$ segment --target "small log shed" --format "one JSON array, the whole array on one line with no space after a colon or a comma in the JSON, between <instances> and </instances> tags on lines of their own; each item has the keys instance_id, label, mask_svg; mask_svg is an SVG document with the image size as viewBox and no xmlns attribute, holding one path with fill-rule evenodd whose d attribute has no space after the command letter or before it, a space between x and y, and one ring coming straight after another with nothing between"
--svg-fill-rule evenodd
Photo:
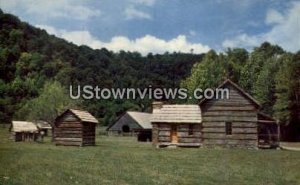
<instances>
[{"instance_id":1,"label":"small log shed","mask_svg":"<svg viewBox=\"0 0 300 185\"><path fill-rule=\"evenodd\" d=\"M88 112L86 111L72 109L68 109L59 116L56 118L54 126L54 141L56 145L71 145L80 146L95 145L95 139L96 125L99 121Z\"/></svg>"},{"instance_id":2,"label":"small log shed","mask_svg":"<svg viewBox=\"0 0 300 185\"><path fill-rule=\"evenodd\" d=\"M48 136L49 132L51 132L52 128L51 126L48 122L44 121L38 121L37 120L36 125L41 135L41 132L44 132L44 135L47 136Z\"/></svg>"},{"instance_id":3,"label":"small log shed","mask_svg":"<svg viewBox=\"0 0 300 185\"><path fill-rule=\"evenodd\" d=\"M22 141L36 141L36 140L38 136L38 129L34 123L26 121L12 121L12 124L10 129L12 134L12 137L15 142Z\"/></svg>"}]
</instances>

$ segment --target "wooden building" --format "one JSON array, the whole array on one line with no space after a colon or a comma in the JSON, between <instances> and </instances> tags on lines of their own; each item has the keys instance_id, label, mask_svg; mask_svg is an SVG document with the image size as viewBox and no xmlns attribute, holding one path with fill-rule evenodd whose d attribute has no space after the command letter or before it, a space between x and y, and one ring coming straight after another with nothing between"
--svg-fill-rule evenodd
<instances>
[{"instance_id":1,"label":"wooden building","mask_svg":"<svg viewBox=\"0 0 300 185\"><path fill-rule=\"evenodd\" d=\"M152 127L152 142L156 147L173 146L178 146L199 147L201 144L201 111L199 105L164 105L160 102L153 102L153 115L151 119Z\"/></svg>"},{"instance_id":2,"label":"wooden building","mask_svg":"<svg viewBox=\"0 0 300 185\"><path fill-rule=\"evenodd\" d=\"M38 129L34 123L26 121L12 121L12 124L10 129L12 136L13 140L17 142L18 141L36 141L36 140L38 136Z\"/></svg>"},{"instance_id":3,"label":"wooden building","mask_svg":"<svg viewBox=\"0 0 300 185\"><path fill-rule=\"evenodd\" d=\"M113 135L134 136L138 135L138 140L140 141L144 141L151 140L152 134L151 136L152 127L150 121L151 114L150 113L140 112L128 111L125 113L117 119L117 121L110 125L107 129L109 135Z\"/></svg>"},{"instance_id":4,"label":"wooden building","mask_svg":"<svg viewBox=\"0 0 300 185\"><path fill-rule=\"evenodd\" d=\"M229 89L229 99L220 99L216 98L210 99L205 99L199 103L202 111L202 140L203 146L218 146L229 147L252 148L257 148L258 144L258 136L257 125L258 119L257 117L260 106L258 102L254 98L248 94L237 85L228 79L221 84L218 88L221 89Z\"/></svg>"},{"instance_id":5,"label":"wooden building","mask_svg":"<svg viewBox=\"0 0 300 185\"><path fill-rule=\"evenodd\" d=\"M78 146L95 145L95 139L96 125L98 122L96 118L92 116L89 112L85 111L70 109L66 110L66 111L56 118L54 125L54 141L56 145L74 145Z\"/></svg>"},{"instance_id":6,"label":"wooden building","mask_svg":"<svg viewBox=\"0 0 300 185\"><path fill-rule=\"evenodd\" d=\"M44 136L48 136L49 133L51 133L52 128L50 124L48 122L42 121L38 121L35 123L38 129L40 134L43 132Z\"/></svg>"},{"instance_id":7,"label":"wooden building","mask_svg":"<svg viewBox=\"0 0 300 185\"><path fill-rule=\"evenodd\" d=\"M227 89L229 97L222 98L217 98L216 93L221 92L216 90L214 98L202 100L198 105L165 105L160 102L153 102L153 115L151 122L153 127L152 134L152 138L154 146L193 146L214 147L218 146L223 147L252 148L265 147L277 147L279 143L278 130L279 130L275 120L269 116L259 112L260 108L259 103L236 84L229 80L225 80L217 89Z\"/></svg>"},{"instance_id":8,"label":"wooden building","mask_svg":"<svg viewBox=\"0 0 300 185\"><path fill-rule=\"evenodd\" d=\"M263 148L274 148L279 147L279 140L280 142L279 133L279 127L277 122L276 124L276 120L270 116L261 112L259 112L258 115L258 147Z\"/></svg>"}]
</instances>

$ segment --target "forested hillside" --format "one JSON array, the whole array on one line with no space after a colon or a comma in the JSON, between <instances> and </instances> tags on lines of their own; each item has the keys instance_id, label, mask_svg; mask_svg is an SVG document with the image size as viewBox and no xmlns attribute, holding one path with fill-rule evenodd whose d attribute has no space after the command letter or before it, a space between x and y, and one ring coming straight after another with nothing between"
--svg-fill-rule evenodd
<instances>
[{"instance_id":1,"label":"forested hillside","mask_svg":"<svg viewBox=\"0 0 300 185\"><path fill-rule=\"evenodd\" d=\"M244 49L229 49L223 53L217 53L213 50L204 55L176 53L166 53L162 55L150 54L143 56L137 52L128 52L122 51L115 53L106 49L94 50L86 46L78 46L49 34L45 31L20 21L16 16L0 12L0 123L7 123L14 119L47 118L48 112L54 115L66 107L79 107L88 110L101 120L101 124L106 125L113 121L126 110L150 111L151 100L143 100L139 99L131 100L86 100L70 101L67 96L69 85L90 85L109 88L122 88L131 87L135 88L154 87L184 87L190 90L200 87L203 89L209 87L215 87L225 79L229 78L237 83L262 104L262 111L271 115L280 120L282 125L286 126L288 134L293 140L299 138L300 122L300 52L294 53L286 52L279 46L264 43L250 52ZM195 104L197 100L188 100ZM47 120L53 120L52 116ZM50 102L54 99L58 101Z\"/></svg>"},{"instance_id":2,"label":"forested hillside","mask_svg":"<svg viewBox=\"0 0 300 185\"><path fill-rule=\"evenodd\" d=\"M0 123L9 123L13 117L20 119L28 119L28 114L34 112L40 114L42 108L46 112L56 111L49 109L49 104L53 105L53 102L47 102L47 96L53 96L62 92L58 89L63 87L67 94L70 85L97 85L102 88L121 87L137 87L141 88L150 86L155 87L178 87L181 80L189 74L191 68L195 62L201 61L202 55L174 53L167 53L160 55L149 54L144 58L140 53L120 51L119 53L114 53L104 48L100 50L94 50L86 46L77 46L64 40L48 34L46 31L39 29L19 20L16 16L6 14L1 11L0 16ZM112 121L119 115L129 109L143 111L147 111L151 102L148 100L88 100L77 102L76 106L88 110L101 120L101 123L105 125ZM41 101L40 106L37 106L37 101ZM42 98L33 101L31 100L38 97Z\"/></svg>"}]
</instances>

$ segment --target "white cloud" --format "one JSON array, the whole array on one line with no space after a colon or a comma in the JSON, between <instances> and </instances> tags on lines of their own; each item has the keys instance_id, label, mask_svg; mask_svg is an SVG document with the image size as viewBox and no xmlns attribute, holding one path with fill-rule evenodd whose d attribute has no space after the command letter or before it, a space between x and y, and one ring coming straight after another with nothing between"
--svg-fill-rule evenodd
<instances>
[{"instance_id":1,"label":"white cloud","mask_svg":"<svg viewBox=\"0 0 300 185\"><path fill-rule=\"evenodd\" d=\"M240 47L241 48L247 48L255 46L257 46L263 42L263 37L262 35L250 36L244 33L236 36L235 38L231 39L227 39L222 43L223 47L228 48Z\"/></svg>"},{"instance_id":2,"label":"white cloud","mask_svg":"<svg viewBox=\"0 0 300 185\"><path fill-rule=\"evenodd\" d=\"M130 0L131 3L139 4L147 6L153 6L156 0Z\"/></svg>"},{"instance_id":3,"label":"white cloud","mask_svg":"<svg viewBox=\"0 0 300 185\"><path fill-rule=\"evenodd\" d=\"M43 29L47 31L49 35L50 34L58 36L62 34L60 33L63 32L62 30L58 31L58 30L51 26L45 25L34 25L37 27L41 29Z\"/></svg>"},{"instance_id":4,"label":"white cloud","mask_svg":"<svg viewBox=\"0 0 300 185\"><path fill-rule=\"evenodd\" d=\"M82 2L67 0L44 1L38 0L10 0L8 1L0 1L1 8L2 6L5 11L6 11L14 13L18 11L22 11L28 14L43 17L45 18L50 17L60 17L73 19L80 20L85 20L91 17L100 15L102 13L98 10L89 8L90 7L85 6Z\"/></svg>"},{"instance_id":5,"label":"white cloud","mask_svg":"<svg viewBox=\"0 0 300 185\"><path fill-rule=\"evenodd\" d=\"M125 19L127 20L138 19L148 19L148 20L152 19L151 15L148 13L145 12L139 9L142 7L151 7L155 4L156 0L128 0L128 7L127 5L123 13L125 15Z\"/></svg>"},{"instance_id":6,"label":"white cloud","mask_svg":"<svg viewBox=\"0 0 300 185\"><path fill-rule=\"evenodd\" d=\"M146 13L136 9L134 6L130 6L126 8L124 12L125 16L125 19L129 20L134 19L151 19L151 18L150 14Z\"/></svg>"},{"instance_id":7,"label":"white cloud","mask_svg":"<svg viewBox=\"0 0 300 185\"><path fill-rule=\"evenodd\" d=\"M177 37L170 40L164 40L150 35L146 35L143 37L131 40L126 37L122 36L116 36L112 38L109 42L104 42L91 35L88 31L73 31L59 30L54 28L50 26L42 25L38 25L36 26L46 30L50 33L74 43L78 45L86 45L92 47L90 48L99 49L104 47L110 50L117 52L121 50L130 51L137 51L146 56L149 52L162 54L167 51L170 52L180 52L189 53L192 48L194 53L203 53L209 51L210 49L209 47L200 43L191 43L187 40L185 35L178 35Z\"/></svg>"},{"instance_id":8,"label":"white cloud","mask_svg":"<svg viewBox=\"0 0 300 185\"><path fill-rule=\"evenodd\" d=\"M282 14L275 10L273 9L271 9L267 11L266 20L265 19L266 24L281 23L284 21L284 18Z\"/></svg>"},{"instance_id":9,"label":"white cloud","mask_svg":"<svg viewBox=\"0 0 300 185\"><path fill-rule=\"evenodd\" d=\"M269 10L267 13L265 22L273 26L270 31L256 35L249 35L244 33L236 36L235 38L227 39L222 43L223 47L245 47L249 48L255 46L257 46L263 42L267 41L280 46L289 51L295 52L300 50L300 21L299 23L300 17L300 2L295 2L290 4L290 9L284 13L280 13L275 10Z\"/></svg>"}]
</instances>

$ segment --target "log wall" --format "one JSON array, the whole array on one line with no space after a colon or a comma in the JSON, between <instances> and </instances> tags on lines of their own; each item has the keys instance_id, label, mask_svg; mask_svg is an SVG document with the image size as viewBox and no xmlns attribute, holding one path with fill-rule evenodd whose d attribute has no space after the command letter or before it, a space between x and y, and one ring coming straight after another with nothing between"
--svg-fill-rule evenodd
<instances>
[{"instance_id":1,"label":"log wall","mask_svg":"<svg viewBox=\"0 0 300 185\"><path fill-rule=\"evenodd\" d=\"M171 132L171 126L170 124L162 123L158 123L157 131L158 137L158 143L162 144L164 143L166 144L171 142L171 136L170 138Z\"/></svg>"},{"instance_id":2,"label":"log wall","mask_svg":"<svg viewBox=\"0 0 300 185\"><path fill-rule=\"evenodd\" d=\"M36 141L38 136L38 133L22 132L12 132L12 139L13 137L14 141L18 142L19 141Z\"/></svg>"},{"instance_id":3,"label":"log wall","mask_svg":"<svg viewBox=\"0 0 300 185\"><path fill-rule=\"evenodd\" d=\"M256 148L258 143L257 130L257 107L248 99L240 92L231 86L229 86L230 94L230 99L223 99L215 100L217 99L207 100L202 106L201 104L203 122L202 125L202 137L203 145L208 147L213 146L233 147L248 148ZM227 136L226 132L226 122L232 122L232 134Z\"/></svg>"},{"instance_id":4,"label":"log wall","mask_svg":"<svg viewBox=\"0 0 300 185\"><path fill-rule=\"evenodd\" d=\"M62 116L59 120L57 120L55 124L54 135L54 141L56 145L71 145L78 146L91 145L95 145L95 124L91 123L82 122L75 116L71 113L66 113L66 114Z\"/></svg>"},{"instance_id":5,"label":"log wall","mask_svg":"<svg viewBox=\"0 0 300 185\"><path fill-rule=\"evenodd\" d=\"M91 123L83 123L83 135L82 133L83 141L83 145L95 145L95 124Z\"/></svg>"},{"instance_id":6,"label":"log wall","mask_svg":"<svg viewBox=\"0 0 300 185\"><path fill-rule=\"evenodd\" d=\"M158 146L158 124L156 123L152 123L152 142L153 146Z\"/></svg>"},{"instance_id":7,"label":"log wall","mask_svg":"<svg viewBox=\"0 0 300 185\"><path fill-rule=\"evenodd\" d=\"M152 131L152 141L153 145L158 146L167 146L171 144L171 129L172 125L176 125L177 127L177 133L178 141L177 145L180 146L200 146L201 142L201 125L199 124L192 124L193 126L193 132L191 135L189 132L189 125L191 124L168 123L153 123L152 126L153 126Z\"/></svg>"},{"instance_id":8,"label":"log wall","mask_svg":"<svg viewBox=\"0 0 300 185\"><path fill-rule=\"evenodd\" d=\"M200 147L201 139L201 125L199 124L192 124L192 134L189 133L189 130L190 124L181 124L177 126L178 143L181 144L181 143L186 145L190 144L191 145L199 144Z\"/></svg>"}]
</instances>

